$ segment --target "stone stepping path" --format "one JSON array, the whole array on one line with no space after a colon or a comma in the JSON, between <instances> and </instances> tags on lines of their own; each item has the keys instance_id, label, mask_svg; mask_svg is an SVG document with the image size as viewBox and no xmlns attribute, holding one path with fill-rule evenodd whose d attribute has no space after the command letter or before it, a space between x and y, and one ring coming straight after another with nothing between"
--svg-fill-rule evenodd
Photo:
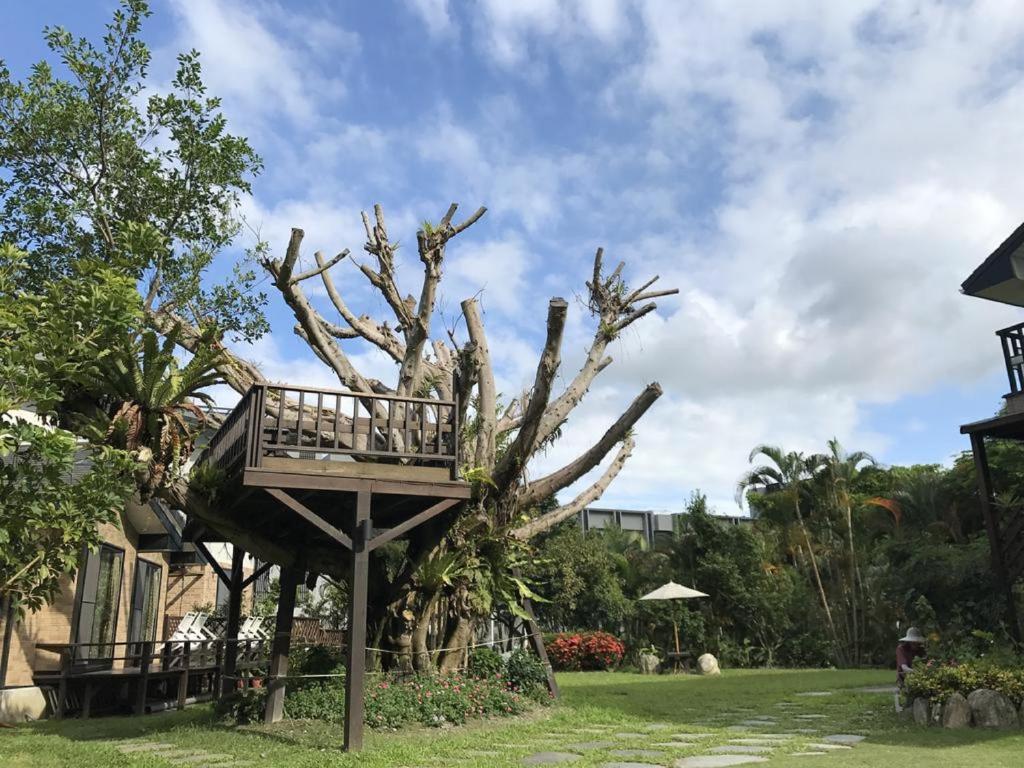
<instances>
[{"instance_id":1,"label":"stone stepping path","mask_svg":"<svg viewBox=\"0 0 1024 768\"><path fill-rule=\"evenodd\" d=\"M848 734L835 734L822 737L824 742L843 745L853 745L863 741L866 737L862 735Z\"/></svg>"},{"instance_id":2,"label":"stone stepping path","mask_svg":"<svg viewBox=\"0 0 1024 768\"><path fill-rule=\"evenodd\" d=\"M804 692L799 692L794 695L804 697L823 697L832 696L834 693L834 691L806 691Z\"/></svg>"},{"instance_id":3,"label":"stone stepping path","mask_svg":"<svg viewBox=\"0 0 1024 768\"><path fill-rule=\"evenodd\" d=\"M813 743L807 746L812 749L817 750L848 750L853 748L851 746L831 743Z\"/></svg>"},{"instance_id":4,"label":"stone stepping path","mask_svg":"<svg viewBox=\"0 0 1024 768\"><path fill-rule=\"evenodd\" d=\"M767 762L769 758L753 755L713 755L709 756L700 756L681 758L674 763L675 768L725 768L732 766Z\"/></svg>"},{"instance_id":5,"label":"stone stepping path","mask_svg":"<svg viewBox=\"0 0 1024 768\"><path fill-rule=\"evenodd\" d=\"M176 748L174 744L158 742L143 742L139 743L122 743L115 746L122 754L129 754L141 752L149 752Z\"/></svg>"},{"instance_id":6,"label":"stone stepping path","mask_svg":"<svg viewBox=\"0 0 1024 768\"><path fill-rule=\"evenodd\" d=\"M616 742L606 741L585 741L566 745L567 750L582 751L604 749L615 746Z\"/></svg>"},{"instance_id":7,"label":"stone stepping path","mask_svg":"<svg viewBox=\"0 0 1024 768\"><path fill-rule=\"evenodd\" d=\"M736 745L730 744L721 746L714 747L709 750L712 754L760 754L769 753L775 748L774 746Z\"/></svg>"},{"instance_id":8,"label":"stone stepping path","mask_svg":"<svg viewBox=\"0 0 1024 768\"><path fill-rule=\"evenodd\" d=\"M541 752L535 753L526 757L522 761L524 765L538 765L555 764L573 762L581 759L581 755L565 752L553 752Z\"/></svg>"},{"instance_id":9,"label":"stone stepping path","mask_svg":"<svg viewBox=\"0 0 1024 768\"><path fill-rule=\"evenodd\" d=\"M666 755L664 751L645 749L620 749L616 750L611 750L610 754L619 757L633 757L656 758L660 758Z\"/></svg>"}]
</instances>

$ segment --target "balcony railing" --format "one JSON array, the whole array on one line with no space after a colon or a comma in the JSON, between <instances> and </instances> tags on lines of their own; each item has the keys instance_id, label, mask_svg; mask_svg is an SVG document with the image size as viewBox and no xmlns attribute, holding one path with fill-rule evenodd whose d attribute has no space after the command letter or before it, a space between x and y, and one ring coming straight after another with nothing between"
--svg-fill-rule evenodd
<instances>
[{"instance_id":1,"label":"balcony railing","mask_svg":"<svg viewBox=\"0 0 1024 768\"><path fill-rule=\"evenodd\" d=\"M458 409L456 400L451 401L361 393L286 385L258 384L252 387L226 418L208 445L207 462L222 469L230 476L248 468L259 468L267 456L307 459L337 460L344 455L358 461L448 467L455 479L458 463Z\"/></svg>"},{"instance_id":2,"label":"balcony railing","mask_svg":"<svg viewBox=\"0 0 1024 768\"><path fill-rule=\"evenodd\" d=\"M997 331L997 335L1001 341L1010 388L1009 395L1016 395L1024 391L1024 323Z\"/></svg>"}]
</instances>

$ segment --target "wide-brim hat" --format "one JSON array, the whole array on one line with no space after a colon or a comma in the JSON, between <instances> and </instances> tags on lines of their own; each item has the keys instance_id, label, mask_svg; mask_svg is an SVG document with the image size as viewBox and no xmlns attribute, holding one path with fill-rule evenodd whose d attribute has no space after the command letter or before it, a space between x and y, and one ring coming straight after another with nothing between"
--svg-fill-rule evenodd
<instances>
[{"instance_id":1,"label":"wide-brim hat","mask_svg":"<svg viewBox=\"0 0 1024 768\"><path fill-rule=\"evenodd\" d=\"M904 637L900 638L899 642L924 643L926 639L919 629L915 627L910 627Z\"/></svg>"}]
</instances>

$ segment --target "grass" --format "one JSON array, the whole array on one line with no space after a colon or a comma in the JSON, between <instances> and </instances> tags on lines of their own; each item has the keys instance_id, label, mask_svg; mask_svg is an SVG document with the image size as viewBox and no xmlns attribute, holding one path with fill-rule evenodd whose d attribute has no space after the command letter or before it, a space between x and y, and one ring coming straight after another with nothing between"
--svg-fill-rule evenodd
<instances>
[{"instance_id":1,"label":"grass","mask_svg":"<svg viewBox=\"0 0 1024 768\"><path fill-rule=\"evenodd\" d=\"M636 738L617 738L616 748L647 747L680 731L707 731L707 747L740 735L726 727L756 715L769 715L779 720L767 730L778 731L821 723L821 733L865 733L870 737L853 749L836 751L822 757L794 757L790 753L804 749L814 736L798 737L786 742L765 765L842 768L854 766L919 766L947 768L1017 768L1024 750L1024 732L947 731L920 728L895 720L891 695L863 692L856 688L890 683L890 671L798 671L731 671L716 679L685 676L646 677L622 673L580 673L559 675L564 697L558 705L515 719L499 719L448 730L414 728L397 733L368 733L366 750L358 756L341 753L339 727L314 722L293 720L270 727L229 728L214 721L209 707L138 718L126 717L41 722L0 731L0 765L11 768L130 766L137 768L173 768L168 760L144 754L122 755L112 742L126 740L166 742L191 750L234 755L255 765L288 768L331 766L434 766L448 768L519 766L523 757L539 750L557 750L575 742L611 738L585 729L609 726L607 733L628 732L644 733L650 724L661 723L672 727ZM592 750L572 766L591 768L611 759L607 750ZM670 749L655 762L666 765L699 749ZM833 690L831 697L803 697L799 692ZM800 720L801 712L826 715L821 721ZM498 755L473 755L474 751L495 751Z\"/></svg>"}]
</instances>

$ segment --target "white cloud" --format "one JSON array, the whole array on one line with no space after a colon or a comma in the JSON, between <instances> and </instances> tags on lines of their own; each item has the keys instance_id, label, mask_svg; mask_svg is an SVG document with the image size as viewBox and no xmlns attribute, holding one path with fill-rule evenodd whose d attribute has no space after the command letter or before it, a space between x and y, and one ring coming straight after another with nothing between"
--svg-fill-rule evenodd
<instances>
[{"instance_id":1,"label":"white cloud","mask_svg":"<svg viewBox=\"0 0 1024 768\"><path fill-rule=\"evenodd\" d=\"M417 15L425 26L430 36L434 38L447 38L456 32L456 27L451 14L448 0L404 0L410 9Z\"/></svg>"}]
</instances>

